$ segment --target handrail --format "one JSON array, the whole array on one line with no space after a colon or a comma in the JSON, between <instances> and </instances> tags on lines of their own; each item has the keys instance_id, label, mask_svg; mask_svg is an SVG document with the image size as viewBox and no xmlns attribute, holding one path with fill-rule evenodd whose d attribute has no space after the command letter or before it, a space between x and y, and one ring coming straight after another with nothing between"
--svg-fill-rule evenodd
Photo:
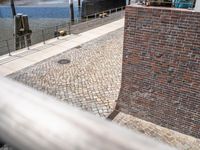
<instances>
[{"instance_id":1,"label":"handrail","mask_svg":"<svg viewBox=\"0 0 200 150\"><path fill-rule=\"evenodd\" d=\"M22 150L72 150L148 150L175 150L175 149L153 140L141 134L132 132L132 131L121 127L111 122L102 119L83 111L77 109L62 102L57 101L53 98L13 81L4 78L0 78L0 83L1 87L0 94L0 139L17 149Z\"/></svg>"}]
</instances>

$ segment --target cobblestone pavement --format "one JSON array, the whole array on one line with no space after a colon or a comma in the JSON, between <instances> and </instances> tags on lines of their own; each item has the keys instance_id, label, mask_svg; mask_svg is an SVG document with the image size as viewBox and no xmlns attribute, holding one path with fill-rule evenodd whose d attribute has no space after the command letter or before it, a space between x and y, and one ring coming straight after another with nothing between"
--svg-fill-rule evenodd
<instances>
[{"instance_id":1,"label":"cobblestone pavement","mask_svg":"<svg viewBox=\"0 0 200 150\"><path fill-rule=\"evenodd\" d=\"M118 97L120 87L121 73L122 54L123 44L123 28L112 33L108 34L90 42L70 50L59 55L43 61L39 63L28 68L22 70L9 76L9 77L14 79L38 90L46 93L55 97L60 100L81 108L84 110L92 112L97 115L102 117L106 117L112 111L113 103ZM61 59L68 59L72 62L62 65L57 62Z\"/></svg>"},{"instance_id":2,"label":"cobblestone pavement","mask_svg":"<svg viewBox=\"0 0 200 150\"><path fill-rule=\"evenodd\" d=\"M193 137L182 134L177 132L154 124L137 118L130 115L125 114L121 112L112 120L115 122L130 129L134 130L149 136L152 137L157 140L168 144L172 146L177 148L179 150L200 150L200 139L193 138Z\"/></svg>"}]
</instances>

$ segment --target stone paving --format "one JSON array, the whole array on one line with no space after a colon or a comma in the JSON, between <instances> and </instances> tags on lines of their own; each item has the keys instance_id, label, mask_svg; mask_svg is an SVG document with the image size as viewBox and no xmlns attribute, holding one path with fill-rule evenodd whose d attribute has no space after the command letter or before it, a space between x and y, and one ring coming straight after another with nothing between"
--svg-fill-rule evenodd
<instances>
[{"instance_id":1,"label":"stone paving","mask_svg":"<svg viewBox=\"0 0 200 150\"><path fill-rule=\"evenodd\" d=\"M139 132L151 137L161 142L166 143L172 146L177 148L179 150L200 150L200 139L197 139L190 136L185 135L175 131L162 127L146 121L140 119L124 113L120 112L113 120L115 122L121 125L122 126L124 126L137 132Z\"/></svg>"},{"instance_id":2,"label":"stone paving","mask_svg":"<svg viewBox=\"0 0 200 150\"><path fill-rule=\"evenodd\" d=\"M118 97L119 89L120 89L122 54L123 46L123 28L114 32L87 43L65 52L59 55L43 61L37 64L22 70L9 76L10 77L29 86L53 96L60 100L81 108L84 110L92 112L97 115L104 117L108 116L112 112L113 108L113 103ZM62 65L57 62L61 59L69 59L71 63Z\"/></svg>"}]
</instances>

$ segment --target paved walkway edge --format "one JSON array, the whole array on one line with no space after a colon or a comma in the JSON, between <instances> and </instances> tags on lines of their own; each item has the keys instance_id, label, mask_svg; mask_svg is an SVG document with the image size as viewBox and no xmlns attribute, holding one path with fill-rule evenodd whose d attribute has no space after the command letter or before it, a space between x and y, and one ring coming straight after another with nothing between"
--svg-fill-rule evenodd
<instances>
[{"instance_id":1,"label":"paved walkway edge","mask_svg":"<svg viewBox=\"0 0 200 150\"><path fill-rule=\"evenodd\" d=\"M31 46L29 52L27 49L23 49L19 51L14 52L11 56L4 55L0 57L0 75L2 76L6 76L13 73L30 66L35 64L41 61L71 49L85 43L90 41L107 34L123 27L124 25L124 19L119 19L121 20L116 21L88 31L81 33L74 38L72 35L65 37L63 37L59 39L52 39L47 41L46 44L41 43ZM70 38L71 36L73 37L71 40ZM22 54L26 53L26 55Z\"/></svg>"}]
</instances>

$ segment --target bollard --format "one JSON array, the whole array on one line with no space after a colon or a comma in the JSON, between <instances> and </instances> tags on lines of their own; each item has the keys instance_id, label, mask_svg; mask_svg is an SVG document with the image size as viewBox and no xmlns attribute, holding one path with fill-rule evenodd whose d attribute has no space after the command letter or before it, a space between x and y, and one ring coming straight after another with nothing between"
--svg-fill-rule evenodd
<instances>
[{"instance_id":1,"label":"bollard","mask_svg":"<svg viewBox=\"0 0 200 150\"><path fill-rule=\"evenodd\" d=\"M14 18L14 39L15 37L14 41L15 47L14 45L15 49L13 50L17 50L21 48L21 43L20 45L21 40L20 35L21 37L20 30L21 29L23 29L21 22L21 20L22 14L17 14Z\"/></svg>"},{"instance_id":2,"label":"bollard","mask_svg":"<svg viewBox=\"0 0 200 150\"><path fill-rule=\"evenodd\" d=\"M25 48L26 43L25 42L25 37L26 36L22 35L20 37L20 49Z\"/></svg>"},{"instance_id":3,"label":"bollard","mask_svg":"<svg viewBox=\"0 0 200 150\"><path fill-rule=\"evenodd\" d=\"M27 46L30 46L31 44L31 36L32 30L30 30L28 16L27 15L23 15L22 18L23 18L24 28L24 35Z\"/></svg>"}]
</instances>

